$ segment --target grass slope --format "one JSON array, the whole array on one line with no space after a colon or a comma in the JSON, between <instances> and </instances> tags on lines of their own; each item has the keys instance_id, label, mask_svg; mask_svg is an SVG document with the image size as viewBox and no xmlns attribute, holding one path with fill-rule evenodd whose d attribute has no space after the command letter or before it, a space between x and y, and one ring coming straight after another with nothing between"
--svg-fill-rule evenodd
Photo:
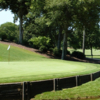
<instances>
[{"instance_id":1,"label":"grass slope","mask_svg":"<svg viewBox=\"0 0 100 100\"><path fill-rule=\"evenodd\" d=\"M10 61L35 61L39 60L37 61L41 60L39 61L43 60L47 60L47 58L36 53L23 49L17 47L11 46L10 51ZM1 44L0 42L0 61L8 61L9 50L7 50L8 45L4 44Z\"/></svg>"},{"instance_id":2,"label":"grass slope","mask_svg":"<svg viewBox=\"0 0 100 100\"><path fill-rule=\"evenodd\" d=\"M34 100L44 100L42 99L49 100L58 100L59 98L59 100L63 99L66 100L64 99L68 100L66 99L74 100L71 98L74 98L78 100L77 98L81 98L79 100L83 98L89 97L88 98L100 96L100 78L96 79L95 81L89 82L80 86L72 88L66 89L59 91L53 92L55 91L50 92L46 92L35 96L37 97L34 98ZM94 100L100 100L100 99L95 99L97 98L93 99ZM91 99L86 99L89 100L93 100Z\"/></svg>"},{"instance_id":3,"label":"grass slope","mask_svg":"<svg viewBox=\"0 0 100 100\"><path fill-rule=\"evenodd\" d=\"M67 99L74 100L72 98L76 99L79 98L81 98L79 100L83 98L90 97L95 97L100 96L100 78L96 79L95 81L91 82L89 82L80 86L72 88L66 89L59 91L57 91L53 92L55 91L50 92L46 92L41 94L36 95L34 99L35 100L44 100L42 99L48 100L52 100L65 99L63 100ZM98 99L93 99L95 100L96 100ZM88 99L91 100L92 100L92 99ZM98 100L100 100L99 98Z\"/></svg>"}]
</instances>

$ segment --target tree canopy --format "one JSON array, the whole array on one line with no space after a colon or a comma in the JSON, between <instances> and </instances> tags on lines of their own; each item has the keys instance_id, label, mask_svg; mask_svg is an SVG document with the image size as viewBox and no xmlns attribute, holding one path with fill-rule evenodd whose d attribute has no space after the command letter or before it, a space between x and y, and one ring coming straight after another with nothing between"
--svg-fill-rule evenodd
<instances>
[{"instance_id":1,"label":"tree canopy","mask_svg":"<svg viewBox=\"0 0 100 100\"><path fill-rule=\"evenodd\" d=\"M18 26L16 24L9 22L5 23L0 26L0 36L1 40L6 40L4 39L15 42L19 40L17 40L18 36Z\"/></svg>"},{"instance_id":2,"label":"tree canopy","mask_svg":"<svg viewBox=\"0 0 100 100\"><path fill-rule=\"evenodd\" d=\"M0 0L0 8L3 9L10 9L13 13L19 17L20 21L20 25L19 29L20 33L19 36L19 43L22 43L23 35L23 31L22 27L23 21L23 16L27 14L28 12L28 10L30 6L29 7L30 3L31 0L26 1L28 0Z\"/></svg>"},{"instance_id":3,"label":"tree canopy","mask_svg":"<svg viewBox=\"0 0 100 100\"><path fill-rule=\"evenodd\" d=\"M98 26L100 13L99 14L100 8L100 1L98 0L19 0L15 1L11 0L0 0L1 5L0 6L1 9L11 9L12 12L16 14L14 15L17 16L20 18L20 36L19 40L21 44L22 42L23 35L22 32L24 29L24 38L28 38L26 39L24 39L28 42L29 39L33 38L34 35L36 37L41 36L45 36L50 38L51 39L51 43L53 46L54 47L58 47L58 50L59 52L62 47L62 54L61 58L64 59L66 59L67 49L66 49L69 44L75 48L80 47L82 47L82 37L83 32L86 33L86 41L89 41L90 41L89 37L93 37L93 36L97 37L99 34L98 28L95 28ZM23 30L22 28L22 24L24 20ZM89 42L89 45L92 43L93 46L94 44L92 41L91 43Z\"/></svg>"}]
</instances>

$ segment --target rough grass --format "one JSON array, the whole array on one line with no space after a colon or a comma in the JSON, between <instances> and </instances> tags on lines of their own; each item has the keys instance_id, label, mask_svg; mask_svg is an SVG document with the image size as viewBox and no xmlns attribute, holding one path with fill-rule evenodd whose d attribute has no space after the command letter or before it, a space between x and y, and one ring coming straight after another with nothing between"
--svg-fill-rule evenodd
<instances>
[{"instance_id":1,"label":"rough grass","mask_svg":"<svg viewBox=\"0 0 100 100\"><path fill-rule=\"evenodd\" d=\"M72 88L66 89L62 89L64 90L53 92L55 91L50 92L46 92L35 96L34 100L44 100L42 99L49 100L55 100L60 99L58 100L63 99L65 100L66 99L74 100L71 98L74 98L78 100L77 98L83 99L82 98L86 99L87 98L91 98L95 97L100 96L100 78L96 79L95 81L91 82L89 82L80 86ZM92 100L97 100L96 98ZM91 100L93 99L88 99ZM98 100L99 100L100 100L99 98Z\"/></svg>"}]
</instances>

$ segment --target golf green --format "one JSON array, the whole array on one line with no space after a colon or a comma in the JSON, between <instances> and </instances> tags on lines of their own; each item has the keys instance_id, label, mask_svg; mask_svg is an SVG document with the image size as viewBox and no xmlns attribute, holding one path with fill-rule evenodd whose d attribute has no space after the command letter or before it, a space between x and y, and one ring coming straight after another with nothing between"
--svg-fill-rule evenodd
<instances>
[{"instance_id":1,"label":"golf green","mask_svg":"<svg viewBox=\"0 0 100 100\"><path fill-rule=\"evenodd\" d=\"M47 61L41 61L19 62L0 62L0 83L5 82L12 82L29 81L45 79L51 79L59 77L65 77L81 74L86 74L94 72L100 70L99 64L91 64L87 63L75 62L59 60L51 60Z\"/></svg>"}]
</instances>

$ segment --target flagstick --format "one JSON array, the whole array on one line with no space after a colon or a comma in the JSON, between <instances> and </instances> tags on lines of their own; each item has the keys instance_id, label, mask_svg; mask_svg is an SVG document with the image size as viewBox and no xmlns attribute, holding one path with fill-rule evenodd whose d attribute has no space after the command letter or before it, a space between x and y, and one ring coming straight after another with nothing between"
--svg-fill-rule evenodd
<instances>
[{"instance_id":1,"label":"flagstick","mask_svg":"<svg viewBox=\"0 0 100 100\"><path fill-rule=\"evenodd\" d=\"M8 59L8 64L10 61L10 48L9 50L9 54Z\"/></svg>"},{"instance_id":2,"label":"flagstick","mask_svg":"<svg viewBox=\"0 0 100 100\"><path fill-rule=\"evenodd\" d=\"M10 44L7 49L8 51L9 49L8 60L8 64L10 60Z\"/></svg>"},{"instance_id":3,"label":"flagstick","mask_svg":"<svg viewBox=\"0 0 100 100\"><path fill-rule=\"evenodd\" d=\"M10 50L8 52L8 63L9 65L9 60Z\"/></svg>"}]
</instances>

